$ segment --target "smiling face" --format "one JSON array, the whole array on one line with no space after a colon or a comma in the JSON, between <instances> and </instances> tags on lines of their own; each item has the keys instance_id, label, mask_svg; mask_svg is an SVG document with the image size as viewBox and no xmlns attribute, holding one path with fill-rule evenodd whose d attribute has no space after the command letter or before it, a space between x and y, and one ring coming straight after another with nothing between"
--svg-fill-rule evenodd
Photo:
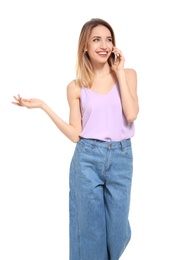
<instances>
[{"instance_id":1,"label":"smiling face","mask_svg":"<svg viewBox=\"0 0 173 260\"><path fill-rule=\"evenodd\" d=\"M87 49L88 54L90 58L91 63L103 63L107 62L107 61L110 56L112 52L113 44L113 40L111 34L111 33L108 28L102 25L95 26L92 30L88 40Z\"/></svg>"}]
</instances>

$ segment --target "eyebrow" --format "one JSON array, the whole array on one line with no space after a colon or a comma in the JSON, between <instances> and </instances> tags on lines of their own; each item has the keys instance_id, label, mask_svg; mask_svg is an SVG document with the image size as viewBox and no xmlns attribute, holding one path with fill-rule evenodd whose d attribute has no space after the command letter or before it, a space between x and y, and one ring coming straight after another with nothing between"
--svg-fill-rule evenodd
<instances>
[{"instance_id":1,"label":"eyebrow","mask_svg":"<svg viewBox=\"0 0 173 260\"><path fill-rule=\"evenodd\" d=\"M101 36L93 36L92 39L95 38L101 38ZM105 38L109 39L112 39L112 36L108 36Z\"/></svg>"}]
</instances>

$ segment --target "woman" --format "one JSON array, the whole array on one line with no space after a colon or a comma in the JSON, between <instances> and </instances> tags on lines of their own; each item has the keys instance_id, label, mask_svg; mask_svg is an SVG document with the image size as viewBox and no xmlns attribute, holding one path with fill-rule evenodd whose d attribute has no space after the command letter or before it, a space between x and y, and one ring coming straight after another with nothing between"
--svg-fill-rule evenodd
<instances>
[{"instance_id":1,"label":"woman","mask_svg":"<svg viewBox=\"0 0 173 260\"><path fill-rule=\"evenodd\" d=\"M52 120L63 134L72 141L76 143L76 146L70 167L70 196L69 200L70 206L70 260L118 260L127 246L131 236L131 231L128 218L129 213L130 199L133 165L133 159L131 143L131 139L134 135L135 131L134 126L134 121L137 117L139 109L138 105L137 88L137 77L135 69L128 69L124 68L125 59L122 52L116 47L114 31L110 25L105 21L101 19L91 19L83 25L79 38L78 47L76 73L76 79L70 82L67 87L67 97L70 109L69 124L64 121L43 101L39 99L24 99L19 95L14 97L15 101L11 103L20 106L24 106L28 108L42 108Z\"/></svg>"}]
</instances>

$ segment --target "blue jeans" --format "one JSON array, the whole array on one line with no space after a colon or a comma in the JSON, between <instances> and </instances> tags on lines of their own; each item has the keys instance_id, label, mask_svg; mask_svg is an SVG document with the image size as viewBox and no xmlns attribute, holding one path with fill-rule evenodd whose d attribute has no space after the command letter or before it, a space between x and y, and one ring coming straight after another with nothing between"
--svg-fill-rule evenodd
<instances>
[{"instance_id":1,"label":"blue jeans","mask_svg":"<svg viewBox=\"0 0 173 260\"><path fill-rule=\"evenodd\" d=\"M125 249L131 237L131 231L128 218L129 212L130 199L133 164L133 158L130 138L119 142L105 142L89 139L81 139L76 145L70 168L70 195L69 199L70 215L70 260L118 260Z\"/></svg>"}]
</instances>

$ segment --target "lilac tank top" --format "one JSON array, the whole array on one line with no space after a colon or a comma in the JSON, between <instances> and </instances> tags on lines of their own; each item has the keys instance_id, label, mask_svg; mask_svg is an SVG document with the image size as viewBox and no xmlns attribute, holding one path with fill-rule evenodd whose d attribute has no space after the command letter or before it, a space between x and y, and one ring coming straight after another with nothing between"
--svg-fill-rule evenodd
<instances>
[{"instance_id":1,"label":"lilac tank top","mask_svg":"<svg viewBox=\"0 0 173 260\"><path fill-rule=\"evenodd\" d=\"M119 141L133 137L135 131L133 122L131 123L127 122L122 109L120 94L118 84L115 84L113 88L106 94L100 94L93 91L86 87L82 87L80 96L82 119L82 131L80 137L91 139L95 139L103 141Z\"/></svg>"}]
</instances>

